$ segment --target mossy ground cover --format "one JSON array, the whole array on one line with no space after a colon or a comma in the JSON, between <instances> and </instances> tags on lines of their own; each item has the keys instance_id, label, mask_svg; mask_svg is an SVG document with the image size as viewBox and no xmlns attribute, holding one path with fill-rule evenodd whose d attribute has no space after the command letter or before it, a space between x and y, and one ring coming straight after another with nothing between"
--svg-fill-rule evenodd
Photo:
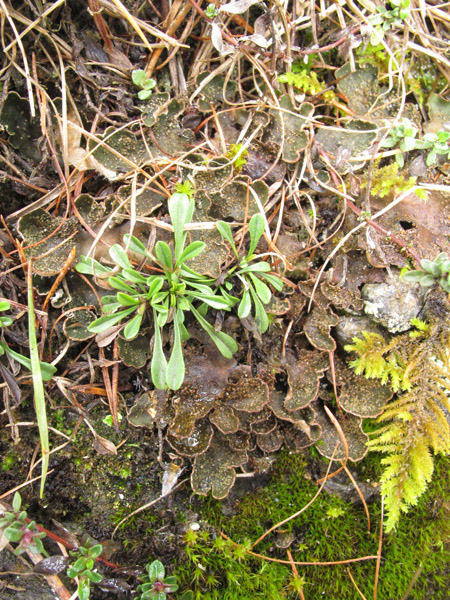
<instances>
[{"instance_id":1,"label":"mossy ground cover","mask_svg":"<svg viewBox=\"0 0 450 600\"><path fill-rule=\"evenodd\" d=\"M204 529L197 532L188 532L186 539L186 559L178 564L178 574L184 586L194 588L197 599L248 600L256 598L276 599L298 597L293 588L293 572L290 566L249 557L245 550L273 524L286 518L306 505L317 492L317 487L305 477L306 460L300 456L283 453L275 466L274 475L269 484L244 498L238 503L237 513L231 518L222 514L221 503L209 498L202 502L202 513L208 523L231 538L237 545L227 542L218 534ZM435 479L415 510L402 519L397 530L384 538L378 586L378 600L400 599L418 570L420 574L408 597L415 600L447 600L450 548L449 504L446 500L450 493L449 460L437 460ZM291 548L294 561L337 561L377 554L381 512L380 500L369 504L372 523L371 532L367 533L367 521L362 505L349 504L337 497L322 493L302 515L282 527L282 531L293 530L295 541ZM375 575L375 559L350 565L324 566L298 566L298 575L304 579L303 595L309 600L328 598L344 598L350 600L360 598L347 573L348 566L358 586L367 598L372 598ZM286 551L275 547L275 534L271 534L253 550L265 556L287 560ZM366 478L379 476L379 466L372 456L360 465L360 474Z\"/></svg>"}]
</instances>

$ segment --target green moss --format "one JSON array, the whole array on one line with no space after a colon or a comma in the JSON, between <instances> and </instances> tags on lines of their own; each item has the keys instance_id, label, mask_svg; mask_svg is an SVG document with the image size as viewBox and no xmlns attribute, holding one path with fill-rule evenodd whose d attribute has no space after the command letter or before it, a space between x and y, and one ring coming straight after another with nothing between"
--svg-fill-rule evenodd
<instances>
[{"instance_id":1,"label":"green moss","mask_svg":"<svg viewBox=\"0 0 450 600\"><path fill-rule=\"evenodd\" d=\"M244 550L273 524L291 515L309 502L317 491L316 486L305 478L305 458L283 452L275 467L274 475L269 485L245 496L239 503L237 514L231 518L223 515L220 502L208 498L201 501L201 511L209 523L238 543L238 547L206 530L196 532L188 531L186 538L186 555L179 561L178 574L182 589L190 587L198 599L213 600L239 600L295 598L292 568L250 557ZM419 566L422 571L409 596L411 600L444 600L449 597L445 581L450 555L450 526L448 522L450 503L445 501L450 495L449 461L441 458L436 465L436 477L414 512L404 517L397 530L384 538L383 553L378 590L378 600L400 599ZM332 561L377 554L381 509L379 501L370 506L372 529L368 534L364 509L323 493L307 511L283 527L283 531L293 530L296 540L291 549L295 561ZM348 577L345 565L298 567L298 573L304 583L303 591L307 600L321 600L325 598L344 598L351 600L360 598ZM372 597L375 568L375 560L349 565L357 584L367 597ZM287 560L286 551L276 548L274 533L255 548L256 553ZM370 457L358 466L360 478L375 480L379 475L379 463Z\"/></svg>"}]
</instances>

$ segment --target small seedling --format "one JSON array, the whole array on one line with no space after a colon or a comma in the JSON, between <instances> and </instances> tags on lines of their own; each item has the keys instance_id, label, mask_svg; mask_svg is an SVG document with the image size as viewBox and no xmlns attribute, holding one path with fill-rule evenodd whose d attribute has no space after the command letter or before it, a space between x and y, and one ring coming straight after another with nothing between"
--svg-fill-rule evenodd
<instances>
[{"instance_id":1,"label":"small seedling","mask_svg":"<svg viewBox=\"0 0 450 600\"><path fill-rule=\"evenodd\" d=\"M4 513L3 517L0 518L0 528L4 529L3 533L7 540L13 543L20 543L14 551L14 555L19 555L27 551L29 551L35 554L45 552L41 539L47 536L45 532L37 531L35 521L27 522L27 512L21 509L21 497L18 491L16 492L13 499L13 511Z\"/></svg>"},{"instance_id":2,"label":"small seedling","mask_svg":"<svg viewBox=\"0 0 450 600\"><path fill-rule=\"evenodd\" d=\"M76 551L71 551L70 554L72 557L76 558L75 562L68 567L67 572L68 577L78 579L78 596L79 600L88 600L90 596L90 583L100 583L104 579L102 575L94 570L95 559L101 554L103 549L101 544L97 544L89 548L79 546Z\"/></svg>"},{"instance_id":3,"label":"small seedling","mask_svg":"<svg viewBox=\"0 0 450 600\"><path fill-rule=\"evenodd\" d=\"M450 132L441 130L436 133L429 133L424 135L422 139L417 140L415 147L418 149L430 149L430 151L427 155L426 164L430 166L436 163L438 155L447 155L449 158L450 150L449 140L450 138Z\"/></svg>"},{"instance_id":4,"label":"small seedling","mask_svg":"<svg viewBox=\"0 0 450 600\"><path fill-rule=\"evenodd\" d=\"M260 213L253 215L249 222L250 244L249 249L244 258L240 257L235 245L230 225L223 221L218 221L216 225L222 237L228 241L238 262L237 266L230 269L227 274L223 289L225 295L234 287L230 280L234 275L241 281L243 292L238 308L238 317L243 318L249 317L253 305L255 321L260 332L264 333L269 325L269 319L263 305L268 304L272 296L271 291L267 283L273 286L277 291L281 291L283 287L282 280L271 272L270 265L266 262L258 259L259 255L254 254L257 245L264 231L265 221Z\"/></svg>"},{"instance_id":5,"label":"small seedling","mask_svg":"<svg viewBox=\"0 0 450 600\"><path fill-rule=\"evenodd\" d=\"M158 560L156 560L146 565L146 569L148 574L143 576L144 583L138 586L137 591L140 595L140 600L166 600L166 595L177 591L179 587L175 576L166 577L164 565Z\"/></svg>"},{"instance_id":6,"label":"small seedling","mask_svg":"<svg viewBox=\"0 0 450 600\"><path fill-rule=\"evenodd\" d=\"M209 3L205 11L206 16L211 19L215 18L218 14L218 11L216 5L212 3Z\"/></svg>"},{"instance_id":7,"label":"small seedling","mask_svg":"<svg viewBox=\"0 0 450 600\"><path fill-rule=\"evenodd\" d=\"M76 268L81 273L106 277L111 287L119 291L114 295L102 296L103 315L88 327L95 333L105 332L122 321L127 321L123 331L125 338L131 340L138 335L145 316L149 313L153 314L154 344L151 368L153 383L159 389L179 389L184 381L185 369L181 342L190 338L185 325L185 313L192 313L199 324L206 331L221 353L228 359L238 350L237 344L229 335L215 329L205 318L208 308L230 311L238 299L217 292L214 280L199 274L187 266L187 261L199 255L205 248L204 242L195 241L186 246L187 232L183 229L191 222L194 211L194 200L185 193L174 193L168 201L168 207L174 230L174 250L166 242L158 241L155 246L155 256L149 253L143 244L134 236L124 236L124 242L130 250L145 257L158 265L161 275L145 275L134 269L124 248L117 244L109 249L110 256L120 270L118 274L112 274L112 269L104 266L91 258L82 257ZM173 327L173 342L170 358L167 362L163 349L163 328L171 323Z\"/></svg>"},{"instance_id":8,"label":"small seedling","mask_svg":"<svg viewBox=\"0 0 450 600\"><path fill-rule=\"evenodd\" d=\"M244 148L242 144L232 144L226 156L233 162L236 173L237 172L241 171L243 167L248 163L246 158L248 154L248 150Z\"/></svg>"},{"instance_id":9,"label":"small seedling","mask_svg":"<svg viewBox=\"0 0 450 600\"><path fill-rule=\"evenodd\" d=\"M385 139L381 145L384 148L392 148L398 145L399 148L404 152L415 150L417 142L416 137L418 130L409 119L403 117L402 124L393 127L389 133L389 136ZM404 167L404 158L402 153L398 153L395 155L397 163L400 167Z\"/></svg>"},{"instance_id":10,"label":"small seedling","mask_svg":"<svg viewBox=\"0 0 450 600\"><path fill-rule=\"evenodd\" d=\"M149 98L152 92L152 89L156 86L156 82L153 78L148 78L144 70L140 69L132 70L132 81L137 87L141 88L137 95L140 100L145 100Z\"/></svg>"},{"instance_id":11,"label":"small seedling","mask_svg":"<svg viewBox=\"0 0 450 600\"><path fill-rule=\"evenodd\" d=\"M6 354L31 371L31 360L23 355L12 350L6 342L2 339L0 339L0 356ZM53 365L45 362L40 362L42 377L43 381L49 381L57 370ZM13 319L7 316L0 316L0 329L4 327L8 327L13 323ZM3 300L0 303L0 311L2 312L10 309L10 302Z\"/></svg>"},{"instance_id":12,"label":"small seedling","mask_svg":"<svg viewBox=\"0 0 450 600\"><path fill-rule=\"evenodd\" d=\"M422 269L408 271L402 275L403 280L410 282L415 282L424 287L430 287L436 284L439 284L445 292L450 293L450 281L449 277L450 271L450 260L448 256L445 252L441 252L434 260L422 259L420 262Z\"/></svg>"},{"instance_id":13,"label":"small seedling","mask_svg":"<svg viewBox=\"0 0 450 600\"><path fill-rule=\"evenodd\" d=\"M374 46L380 43L380 38L382 39L385 33L391 29L401 27L405 21L410 17L410 0L391 0L388 4L392 7L389 10L384 4L376 7L377 14L370 18L370 22L375 28L378 35L372 33L371 40L371 44Z\"/></svg>"}]
</instances>

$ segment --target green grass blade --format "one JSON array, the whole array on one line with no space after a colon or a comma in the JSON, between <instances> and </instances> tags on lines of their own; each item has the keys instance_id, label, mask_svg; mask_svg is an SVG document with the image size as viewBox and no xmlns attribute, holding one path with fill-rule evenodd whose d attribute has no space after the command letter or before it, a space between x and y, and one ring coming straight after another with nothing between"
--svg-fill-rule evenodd
<instances>
[{"instance_id":1,"label":"green grass blade","mask_svg":"<svg viewBox=\"0 0 450 600\"><path fill-rule=\"evenodd\" d=\"M28 290L28 318L29 328L28 326L30 350L31 369L33 381L34 401L39 432L41 445L42 459L42 471L40 490L40 497L43 497L45 483L49 462L49 442L43 381L37 343L33 294L32 273L32 265L29 261L28 266L27 286Z\"/></svg>"}]
</instances>

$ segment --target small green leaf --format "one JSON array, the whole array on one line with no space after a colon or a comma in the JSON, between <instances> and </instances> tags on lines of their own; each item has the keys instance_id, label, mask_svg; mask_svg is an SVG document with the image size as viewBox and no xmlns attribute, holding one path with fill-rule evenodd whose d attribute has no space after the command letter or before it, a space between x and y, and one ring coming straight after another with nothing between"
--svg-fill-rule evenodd
<instances>
[{"instance_id":1,"label":"small green leaf","mask_svg":"<svg viewBox=\"0 0 450 600\"><path fill-rule=\"evenodd\" d=\"M206 246L205 242L199 241L194 241L185 248L178 260L177 266L199 255L203 251Z\"/></svg>"},{"instance_id":2,"label":"small green leaf","mask_svg":"<svg viewBox=\"0 0 450 600\"><path fill-rule=\"evenodd\" d=\"M190 223L194 210L194 200L190 198L187 194L173 193L168 202L168 208L174 230L175 248L175 258L177 263L182 253L186 234L183 230L186 224Z\"/></svg>"},{"instance_id":3,"label":"small green leaf","mask_svg":"<svg viewBox=\"0 0 450 600\"><path fill-rule=\"evenodd\" d=\"M141 87L142 83L147 80L147 76L144 70L140 69L134 69L131 74L133 83L138 87Z\"/></svg>"},{"instance_id":4,"label":"small green leaf","mask_svg":"<svg viewBox=\"0 0 450 600\"><path fill-rule=\"evenodd\" d=\"M216 226L219 232L223 238L227 240L231 247L237 259L238 257L238 253L235 245L231 228L229 224L223 221L217 221Z\"/></svg>"},{"instance_id":5,"label":"small green leaf","mask_svg":"<svg viewBox=\"0 0 450 600\"><path fill-rule=\"evenodd\" d=\"M241 318L246 318L250 314L251 308L251 296L249 291L248 290L244 290L242 298L238 308L238 317Z\"/></svg>"},{"instance_id":6,"label":"small green leaf","mask_svg":"<svg viewBox=\"0 0 450 600\"><path fill-rule=\"evenodd\" d=\"M127 316L136 310L135 305L123 311L118 312L111 315L105 315L97 319L92 323L88 327L89 330L95 333L101 333L106 331L114 325L120 322L123 318Z\"/></svg>"},{"instance_id":7,"label":"small green leaf","mask_svg":"<svg viewBox=\"0 0 450 600\"><path fill-rule=\"evenodd\" d=\"M78 596L79 600L89 600L90 594L90 583L89 579L82 577L79 579L78 588Z\"/></svg>"},{"instance_id":8,"label":"small green leaf","mask_svg":"<svg viewBox=\"0 0 450 600\"><path fill-rule=\"evenodd\" d=\"M117 299L121 305L126 306L136 306L140 304L140 301L133 296L131 296L128 294L122 292L118 292L117 295Z\"/></svg>"},{"instance_id":9,"label":"small green leaf","mask_svg":"<svg viewBox=\"0 0 450 600\"><path fill-rule=\"evenodd\" d=\"M176 309L174 316L173 324L174 328L174 339L173 346L167 369L167 384L170 390L178 390L181 386L184 380L185 374L185 367L182 350L180 325L179 320L179 313Z\"/></svg>"},{"instance_id":10,"label":"small green leaf","mask_svg":"<svg viewBox=\"0 0 450 600\"><path fill-rule=\"evenodd\" d=\"M138 335L141 325L143 319L143 315L137 313L127 324L124 329L124 335L125 339L129 340L134 339Z\"/></svg>"},{"instance_id":11,"label":"small green leaf","mask_svg":"<svg viewBox=\"0 0 450 600\"><path fill-rule=\"evenodd\" d=\"M168 270L172 270L173 266L173 259L172 252L168 244L162 241L157 241L155 248L155 254L157 259L162 266Z\"/></svg>"},{"instance_id":12,"label":"small green leaf","mask_svg":"<svg viewBox=\"0 0 450 600\"><path fill-rule=\"evenodd\" d=\"M17 513L20 511L21 505L21 496L19 492L15 492L12 505L13 507L13 511Z\"/></svg>"},{"instance_id":13,"label":"small green leaf","mask_svg":"<svg viewBox=\"0 0 450 600\"><path fill-rule=\"evenodd\" d=\"M10 310L10 303L7 301L4 300L0 301L0 311Z\"/></svg>"},{"instance_id":14,"label":"small green leaf","mask_svg":"<svg viewBox=\"0 0 450 600\"><path fill-rule=\"evenodd\" d=\"M112 276L108 278L108 283L115 289L116 289L133 294L135 293L135 289L125 283L124 282L120 277Z\"/></svg>"},{"instance_id":15,"label":"small green leaf","mask_svg":"<svg viewBox=\"0 0 450 600\"><path fill-rule=\"evenodd\" d=\"M165 569L163 564L159 560L155 560L148 566L148 570L149 578L151 582L158 581L163 582L165 575Z\"/></svg>"},{"instance_id":16,"label":"small green leaf","mask_svg":"<svg viewBox=\"0 0 450 600\"><path fill-rule=\"evenodd\" d=\"M427 274L421 278L420 282L419 282L421 286L428 287L433 286L436 282L436 278L432 275Z\"/></svg>"},{"instance_id":17,"label":"small green leaf","mask_svg":"<svg viewBox=\"0 0 450 600\"><path fill-rule=\"evenodd\" d=\"M239 270L239 273L243 273L256 272L261 273L265 272L269 272L271 269L270 265L266 262L260 261L262 262L252 263L245 267Z\"/></svg>"},{"instance_id":18,"label":"small green leaf","mask_svg":"<svg viewBox=\"0 0 450 600\"><path fill-rule=\"evenodd\" d=\"M207 332L223 356L227 358L232 358L233 354L237 352L238 346L233 338L223 332L216 332L213 326L191 305L191 311L203 329Z\"/></svg>"},{"instance_id":19,"label":"small green leaf","mask_svg":"<svg viewBox=\"0 0 450 600\"><path fill-rule=\"evenodd\" d=\"M283 281L277 276L272 274L266 273L265 273L260 276L262 277L272 285L277 291L281 292L283 289Z\"/></svg>"},{"instance_id":20,"label":"small green leaf","mask_svg":"<svg viewBox=\"0 0 450 600\"><path fill-rule=\"evenodd\" d=\"M249 275L253 283L256 292L261 301L265 304L269 303L272 295L269 287L256 276L251 272Z\"/></svg>"},{"instance_id":21,"label":"small green leaf","mask_svg":"<svg viewBox=\"0 0 450 600\"><path fill-rule=\"evenodd\" d=\"M425 276L425 272L421 270L413 270L405 272L402 276L403 281L413 282L420 282L421 279Z\"/></svg>"},{"instance_id":22,"label":"small green leaf","mask_svg":"<svg viewBox=\"0 0 450 600\"><path fill-rule=\"evenodd\" d=\"M268 329L269 323L268 317L263 306L263 305L254 290L250 286L250 292L252 296L253 302L255 309L255 321L257 325L260 332L263 333Z\"/></svg>"},{"instance_id":23,"label":"small green leaf","mask_svg":"<svg viewBox=\"0 0 450 600\"><path fill-rule=\"evenodd\" d=\"M4 351L7 354L16 360L20 364L24 366L31 371L31 360L28 358L14 351L4 342L0 341L0 346ZM54 366L48 363L40 361L40 363L42 378L45 381L49 381L57 370Z\"/></svg>"},{"instance_id":24,"label":"small green leaf","mask_svg":"<svg viewBox=\"0 0 450 600\"><path fill-rule=\"evenodd\" d=\"M138 92L138 98L141 100L145 100L147 99L151 96L152 92L150 89L143 89Z\"/></svg>"},{"instance_id":25,"label":"small green leaf","mask_svg":"<svg viewBox=\"0 0 450 600\"><path fill-rule=\"evenodd\" d=\"M121 274L124 279L133 283L141 284L145 285L147 283L148 277L143 276L142 274L137 271L133 269L122 269L122 270Z\"/></svg>"},{"instance_id":26,"label":"small green leaf","mask_svg":"<svg viewBox=\"0 0 450 600\"><path fill-rule=\"evenodd\" d=\"M80 258L80 260L75 267L77 271L83 274L94 275L100 275L110 273L112 269L103 265L91 257L85 257L83 254Z\"/></svg>"},{"instance_id":27,"label":"small green leaf","mask_svg":"<svg viewBox=\"0 0 450 600\"><path fill-rule=\"evenodd\" d=\"M249 222L250 244L249 250L247 255L248 257L252 256L261 237L264 231L265 227L265 219L260 213L256 213L258 214L253 215Z\"/></svg>"},{"instance_id":28,"label":"small green leaf","mask_svg":"<svg viewBox=\"0 0 450 600\"><path fill-rule=\"evenodd\" d=\"M122 268L126 269L131 267L129 259L124 249L119 244L115 244L109 248L109 254L111 258L116 264Z\"/></svg>"},{"instance_id":29,"label":"small green leaf","mask_svg":"<svg viewBox=\"0 0 450 600\"><path fill-rule=\"evenodd\" d=\"M154 331L154 341L153 354L151 364L151 374L153 383L157 389L167 389L167 361L163 352L161 336L161 331L158 323L156 311L153 311L155 333Z\"/></svg>"},{"instance_id":30,"label":"small green leaf","mask_svg":"<svg viewBox=\"0 0 450 600\"><path fill-rule=\"evenodd\" d=\"M123 238L124 242L128 245L128 249L133 252L146 256L150 256L146 248L140 240L134 236L130 236L130 234L125 234Z\"/></svg>"},{"instance_id":31,"label":"small green leaf","mask_svg":"<svg viewBox=\"0 0 450 600\"><path fill-rule=\"evenodd\" d=\"M93 583L99 583L103 580L103 576L99 573L94 571L87 571L86 573L86 577Z\"/></svg>"}]
</instances>

